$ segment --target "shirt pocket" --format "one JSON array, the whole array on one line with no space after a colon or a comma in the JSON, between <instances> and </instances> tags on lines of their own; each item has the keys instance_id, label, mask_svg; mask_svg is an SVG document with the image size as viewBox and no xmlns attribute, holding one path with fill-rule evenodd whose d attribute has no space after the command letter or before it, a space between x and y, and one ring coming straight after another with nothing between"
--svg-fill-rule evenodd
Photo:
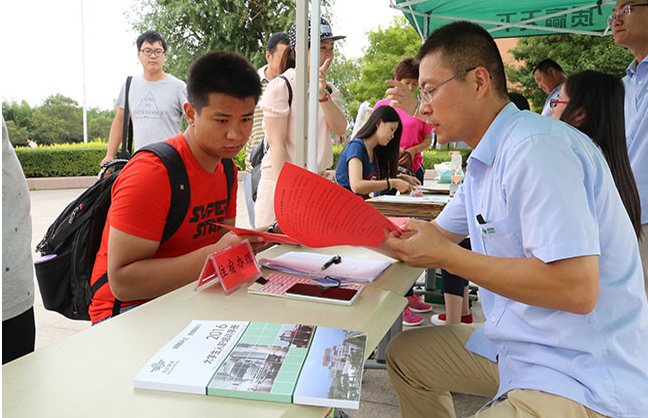
<instances>
[{"instance_id":1,"label":"shirt pocket","mask_svg":"<svg viewBox=\"0 0 648 418\"><path fill-rule=\"evenodd\" d=\"M508 217L504 217L492 222L481 224L479 226L480 235L486 255L501 257L522 257L521 248L515 235L515 231Z\"/></svg>"}]
</instances>

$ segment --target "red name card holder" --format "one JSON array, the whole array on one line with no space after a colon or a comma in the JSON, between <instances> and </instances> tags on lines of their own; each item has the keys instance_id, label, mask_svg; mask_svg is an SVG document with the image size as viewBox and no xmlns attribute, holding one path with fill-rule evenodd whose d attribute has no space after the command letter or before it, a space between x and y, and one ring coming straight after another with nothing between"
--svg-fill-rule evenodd
<instances>
[{"instance_id":1,"label":"red name card holder","mask_svg":"<svg viewBox=\"0 0 648 418\"><path fill-rule=\"evenodd\" d=\"M207 258L201 273L197 284L194 290L199 291L216 283L220 282L226 295L232 293L241 287L246 285L256 280L262 276L259 265L254 254L250 242L246 239L235 245L228 247L215 253L210 254Z\"/></svg>"}]
</instances>

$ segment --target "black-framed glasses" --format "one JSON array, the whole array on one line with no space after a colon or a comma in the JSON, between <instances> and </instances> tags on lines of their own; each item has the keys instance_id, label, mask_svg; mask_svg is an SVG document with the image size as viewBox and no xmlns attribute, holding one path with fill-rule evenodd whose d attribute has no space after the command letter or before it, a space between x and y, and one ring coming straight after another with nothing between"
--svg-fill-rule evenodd
<instances>
[{"instance_id":1,"label":"black-framed glasses","mask_svg":"<svg viewBox=\"0 0 648 418\"><path fill-rule=\"evenodd\" d=\"M612 24L616 19L620 18L624 19L631 14L632 9L633 7L648 6L648 4L630 4L632 5L627 5L622 8L618 11L608 16L606 20L608 25L612 25Z\"/></svg>"},{"instance_id":2,"label":"black-framed glasses","mask_svg":"<svg viewBox=\"0 0 648 418\"><path fill-rule=\"evenodd\" d=\"M146 56L153 56L151 55L157 56L161 56L165 54L165 51L162 49L158 49L144 48L139 50Z\"/></svg>"},{"instance_id":3,"label":"black-framed glasses","mask_svg":"<svg viewBox=\"0 0 648 418\"><path fill-rule=\"evenodd\" d=\"M428 89L421 89L419 96L419 100L424 104L429 104L433 102L433 98L432 93L437 89L445 84L466 74L471 71L476 69L478 67L472 67L450 78L435 86Z\"/></svg>"},{"instance_id":4,"label":"black-framed glasses","mask_svg":"<svg viewBox=\"0 0 648 418\"><path fill-rule=\"evenodd\" d=\"M553 99L551 99L549 104L550 108L554 108L558 106L556 105L563 104L568 104L569 102L569 101Z\"/></svg>"}]
</instances>

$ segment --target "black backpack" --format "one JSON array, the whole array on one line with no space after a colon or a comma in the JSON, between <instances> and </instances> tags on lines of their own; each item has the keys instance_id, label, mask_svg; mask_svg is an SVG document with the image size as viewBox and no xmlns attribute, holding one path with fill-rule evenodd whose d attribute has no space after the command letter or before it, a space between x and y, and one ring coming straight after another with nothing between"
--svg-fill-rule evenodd
<instances>
[{"instance_id":1,"label":"black backpack","mask_svg":"<svg viewBox=\"0 0 648 418\"><path fill-rule=\"evenodd\" d=\"M65 208L49 228L43 239L36 248L44 258L35 263L36 276L45 308L58 312L71 319L82 320L89 320L88 308L94 294L107 283L107 274L90 287L90 280L96 256L100 245L108 211L111 203L111 188L120 172L116 172L99 180ZM165 142L159 142L144 147L137 152L152 152L159 157L167 169L171 185L171 204L163 233L162 242L170 238L182 224L190 204L190 190L188 176L180 154L173 146ZM234 167L231 159L222 159L227 181L229 203L234 178ZM120 302L116 300L113 314L118 314Z\"/></svg>"},{"instance_id":2,"label":"black backpack","mask_svg":"<svg viewBox=\"0 0 648 418\"><path fill-rule=\"evenodd\" d=\"M258 185L260 181L261 173L261 162L268 148L264 138L258 143L252 151L250 156L251 172L251 181L252 197L253 201L256 201ZM289 110L291 106L293 94L291 85L286 76L280 75L276 77L284 79L288 90L288 100Z\"/></svg>"}]
</instances>

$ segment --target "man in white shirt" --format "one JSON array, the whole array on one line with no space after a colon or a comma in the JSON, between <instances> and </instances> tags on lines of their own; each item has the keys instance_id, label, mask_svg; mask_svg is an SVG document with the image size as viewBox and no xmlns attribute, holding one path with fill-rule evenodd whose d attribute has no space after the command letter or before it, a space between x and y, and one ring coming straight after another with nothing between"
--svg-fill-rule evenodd
<instances>
[{"instance_id":1,"label":"man in white shirt","mask_svg":"<svg viewBox=\"0 0 648 418\"><path fill-rule=\"evenodd\" d=\"M187 100L186 86L184 82L164 72L163 67L166 58L167 44L163 37L156 31L146 31L137 38L138 58L143 68L143 73L133 77L128 97L129 111L133 126L133 151L151 143L166 140L180 133L183 116L183 107ZM122 137L126 96L124 83L115 104L116 114L112 124L108 140L108 147L106 155L101 164L111 161L122 141Z\"/></svg>"},{"instance_id":2,"label":"man in white shirt","mask_svg":"<svg viewBox=\"0 0 648 418\"><path fill-rule=\"evenodd\" d=\"M566 77L560 65L551 59L544 59L536 66L533 72L534 78L539 87L548 94L548 95L543 108L542 115L551 117L551 113L550 108L552 100L558 100L558 95L566 78Z\"/></svg>"}]
</instances>

